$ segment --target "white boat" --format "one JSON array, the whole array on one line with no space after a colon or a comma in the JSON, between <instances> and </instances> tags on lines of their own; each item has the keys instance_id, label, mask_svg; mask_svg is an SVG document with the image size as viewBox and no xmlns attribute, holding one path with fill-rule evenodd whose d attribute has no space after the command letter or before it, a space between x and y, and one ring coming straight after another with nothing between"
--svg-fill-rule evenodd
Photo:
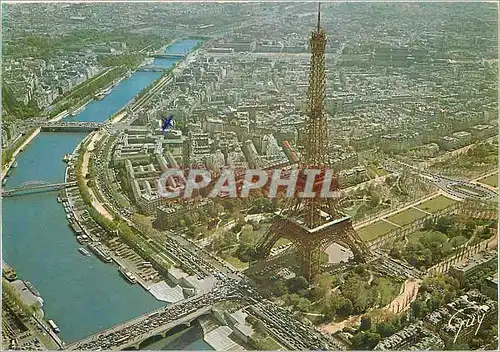
<instances>
[{"instance_id":1,"label":"white boat","mask_svg":"<svg viewBox=\"0 0 500 352\"><path fill-rule=\"evenodd\" d=\"M59 333L60 331L59 327L57 326L53 320L48 320L48 323L53 331L56 333Z\"/></svg>"},{"instance_id":2,"label":"white boat","mask_svg":"<svg viewBox=\"0 0 500 352\"><path fill-rule=\"evenodd\" d=\"M137 280L135 276L129 271L121 267L118 270L122 275L129 283L133 284L137 283Z\"/></svg>"},{"instance_id":3,"label":"white boat","mask_svg":"<svg viewBox=\"0 0 500 352\"><path fill-rule=\"evenodd\" d=\"M12 165L13 168L16 168L18 165L17 161L15 161Z\"/></svg>"},{"instance_id":4,"label":"white boat","mask_svg":"<svg viewBox=\"0 0 500 352\"><path fill-rule=\"evenodd\" d=\"M86 256L90 256L90 254L85 248L81 247L79 248L78 249L78 250L81 254Z\"/></svg>"},{"instance_id":5,"label":"white boat","mask_svg":"<svg viewBox=\"0 0 500 352\"><path fill-rule=\"evenodd\" d=\"M77 241L81 244L85 244L89 239L87 235L80 235L78 236L77 237Z\"/></svg>"}]
</instances>

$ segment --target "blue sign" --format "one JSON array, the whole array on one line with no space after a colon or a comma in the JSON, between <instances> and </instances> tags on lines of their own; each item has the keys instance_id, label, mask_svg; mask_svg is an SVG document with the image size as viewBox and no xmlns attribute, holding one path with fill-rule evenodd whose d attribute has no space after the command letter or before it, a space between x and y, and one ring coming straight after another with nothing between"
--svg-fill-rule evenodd
<instances>
[{"instance_id":1,"label":"blue sign","mask_svg":"<svg viewBox=\"0 0 500 352\"><path fill-rule=\"evenodd\" d=\"M173 115L171 115L167 118L163 117L162 120L162 130L164 133L166 129L170 127L174 128L173 123Z\"/></svg>"}]
</instances>

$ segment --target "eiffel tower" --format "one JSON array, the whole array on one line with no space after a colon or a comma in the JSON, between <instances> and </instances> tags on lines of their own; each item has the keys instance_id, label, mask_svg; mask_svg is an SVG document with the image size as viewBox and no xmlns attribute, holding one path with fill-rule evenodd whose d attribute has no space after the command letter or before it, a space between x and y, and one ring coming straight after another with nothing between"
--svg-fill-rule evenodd
<instances>
[{"instance_id":1,"label":"eiffel tower","mask_svg":"<svg viewBox=\"0 0 500 352\"><path fill-rule=\"evenodd\" d=\"M364 261L370 252L353 228L350 217L343 214L338 210L338 198L321 198L316 191L316 196L309 198L288 198L283 208L277 215L273 223L258 245L256 252L258 257L263 258L268 257L273 246L280 238L287 238L295 244L300 261L301 273L311 284L315 282L320 270L320 255L330 245L335 242L349 247L358 261ZM307 98L308 102L308 108L303 141L304 146L303 154L299 163L301 169L319 169L324 170L329 168L330 160L328 155L329 145L327 118L325 111L325 49L327 40L325 31L320 27L320 20L321 12L319 3L317 29L313 31L310 40L311 54L311 60ZM321 175L317 175L315 179L313 190L318 190L317 185L322 183ZM339 190L338 182L334 182L332 190Z\"/></svg>"}]
</instances>

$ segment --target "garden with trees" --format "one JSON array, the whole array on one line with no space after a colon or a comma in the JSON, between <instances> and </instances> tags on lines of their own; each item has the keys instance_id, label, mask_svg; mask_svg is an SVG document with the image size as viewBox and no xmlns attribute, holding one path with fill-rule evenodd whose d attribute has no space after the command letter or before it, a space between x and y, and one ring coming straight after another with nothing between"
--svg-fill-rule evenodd
<instances>
[{"instance_id":1,"label":"garden with trees","mask_svg":"<svg viewBox=\"0 0 500 352\"><path fill-rule=\"evenodd\" d=\"M2 277L2 301L6 303L21 319L26 320L34 314L37 310L41 308L40 302L36 302L30 306L24 303L21 297L19 292L6 280ZM5 309L5 306L2 307Z\"/></svg>"},{"instance_id":2,"label":"garden with trees","mask_svg":"<svg viewBox=\"0 0 500 352\"><path fill-rule=\"evenodd\" d=\"M465 152L449 159L435 164L428 171L450 176L456 176L468 178L474 178L493 170L498 164L498 142L494 143L480 142Z\"/></svg>"},{"instance_id":3,"label":"garden with trees","mask_svg":"<svg viewBox=\"0 0 500 352\"><path fill-rule=\"evenodd\" d=\"M327 272L321 274L316 285L312 286L301 276L295 277L287 280L278 278L272 285L272 293L283 305L292 307L302 315L318 324L342 320L354 315L358 315L385 306L391 302L399 293L403 280L376 276L370 272L370 267L365 264L359 264L351 271L343 275L333 275Z\"/></svg>"},{"instance_id":4,"label":"garden with trees","mask_svg":"<svg viewBox=\"0 0 500 352\"><path fill-rule=\"evenodd\" d=\"M493 230L494 222L489 221L469 219L456 215L442 216L436 220L427 220L421 230L411 234L401 242L401 241L394 243L390 249L389 255L396 259L403 259L418 269L423 270L427 269L460 251L465 250L467 246L471 246L485 239L490 238L493 234Z\"/></svg>"}]
</instances>

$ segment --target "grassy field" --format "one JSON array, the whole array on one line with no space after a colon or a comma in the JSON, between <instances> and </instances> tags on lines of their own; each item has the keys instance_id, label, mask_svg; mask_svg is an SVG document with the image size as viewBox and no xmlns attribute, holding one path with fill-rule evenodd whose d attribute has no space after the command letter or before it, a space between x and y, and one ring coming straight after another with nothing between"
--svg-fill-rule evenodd
<instances>
[{"instance_id":1,"label":"grassy field","mask_svg":"<svg viewBox=\"0 0 500 352\"><path fill-rule=\"evenodd\" d=\"M391 216L387 218L387 220L401 226L403 226L411 223L426 216L427 215L423 212L419 210L411 208L408 209L397 214Z\"/></svg>"},{"instance_id":2,"label":"grassy field","mask_svg":"<svg viewBox=\"0 0 500 352\"><path fill-rule=\"evenodd\" d=\"M263 340L262 341L263 347L265 347L265 350L271 351L276 350L284 350L284 347L280 344L273 338L270 335Z\"/></svg>"},{"instance_id":3,"label":"grassy field","mask_svg":"<svg viewBox=\"0 0 500 352\"><path fill-rule=\"evenodd\" d=\"M238 269L245 268L249 265L248 264L241 261L237 258L232 256L228 256L223 259L233 266Z\"/></svg>"},{"instance_id":4,"label":"grassy field","mask_svg":"<svg viewBox=\"0 0 500 352\"><path fill-rule=\"evenodd\" d=\"M455 203L456 203L456 201L441 195L438 196L421 204L416 206L418 208L427 212L431 213L435 213L439 211L447 208Z\"/></svg>"},{"instance_id":5,"label":"grassy field","mask_svg":"<svg viewBox=\"0 0 500 352\"><path fill-rule=\"evenodd\" d=\"M493 174L485 178L479 180L479 182L490 186L498 188L498 173Z\"/></svg>"},{"instance_id":6,"label":"grassy field","mask_svg":"<svg viewBox=\"0 0 500 352\"><path fill-rule=\"evenodd\" d=\"M377 288L376 288L380 295L379 297L380 301L379 302L380 306L384 306L391 302L398 295L400 290L401 284L390 279L381 277L378 280Z\"/></svg>"},{"instance_id":7,"label":"grassy field","mask_svg":"<svg viewBox=\"0 0 500 352\"><path fill-rule=\"evenodd\" d=\"M357 231L362 240L368 242L373 240L380 236L385 234L392 230L396 229L396 227L384 221L378 221L362 228Z\"/></svg>"},{"instance_id":8,"label":"grassy field","mask_svg":"<svg viewBox=\"0 0 500 352\"><path fill-rule=\"evenodd\" d=\"M372 165L368 165L370 166L367 166L367 172L370 178L376 178L374 177L384 176L388 174L388 173L385 169L378 167L378 168Z\"/></svg>"},{"instance_id":9,"label":"grassy field","mask_svg":"<svg viewBox=\"0 0 500 352\"><path fill-rule=\"evenodd\" d=\"M427 232L424 232L418 231L413 233L412 232L409 236L408 234L408 241L411 243L418 243L420 240L422 238L426 236L427 236Z\"/></svg>"}]
</instances>

